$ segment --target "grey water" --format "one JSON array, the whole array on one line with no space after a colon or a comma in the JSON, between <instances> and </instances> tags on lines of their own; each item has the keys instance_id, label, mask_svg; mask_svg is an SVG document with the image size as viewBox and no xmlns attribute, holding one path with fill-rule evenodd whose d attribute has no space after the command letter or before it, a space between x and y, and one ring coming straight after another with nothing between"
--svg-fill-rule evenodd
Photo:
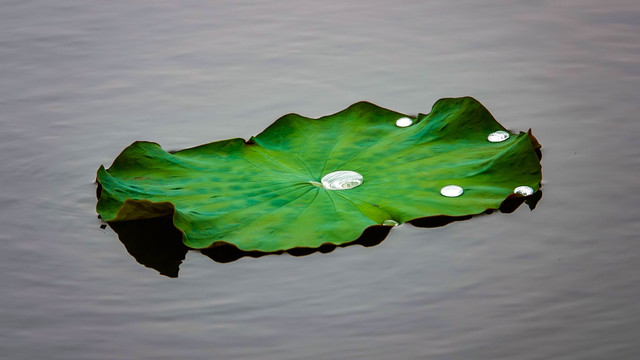
<instances>
[{"instance_id":1,"label":"grey water","mask_svg":"<svg viewBox=\"0 0 640 360\"><path fill-rule=\"evenodd\" d=\"M0 10L0 359L531 359L640 359L640 3L634 0L482 1L183 1L2 1ZM312 117L334 113L361 99L407 114L427 113L438 98L472 96L482 102L504 126L514 131L531 129L543 146L543 197L533 211L523 205L511 214L497 213L430 229L399 225L376 247L353 246L300 257L283 254L218 263L197 252L188 252L177 278L169 278L136 262L110 227L103 229L95 211L95 172L101 164L108 166L121 150L135 140L155 141L171 151L218 140L256 135L283 114L293 112Z\"/></svg>"}]
</instances>

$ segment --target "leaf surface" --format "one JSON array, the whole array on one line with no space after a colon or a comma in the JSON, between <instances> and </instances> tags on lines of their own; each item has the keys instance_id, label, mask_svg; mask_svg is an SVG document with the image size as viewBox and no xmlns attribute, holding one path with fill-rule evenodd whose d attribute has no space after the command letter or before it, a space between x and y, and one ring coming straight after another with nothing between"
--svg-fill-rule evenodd
<instances>
[{"instance_id":1,"label":"leaf surface","mask_svg":"<svg viewBox=\"0 0 640 360\"><path fill-rule=\"evenodd\" d=\"M261 133L248 141L232 139L210 143L170 154L153 142L135 142L123 151L108 170L101 166L96 177L102 188L96 210L105 221L126 221L172 215L174 224L183 234L183 243L192 248L206 248L221 243L233 244L241 250L271 252L299 247L316 248L326 243L343 244L355 240L369 226L380 225L387 220L403 223L413 219L438 215L463 216L497 208L519 186L528 186L537 192L541 179L541 167L536 151L538 144L530 133L511 134L506 141L494 143L486 139L490 133L504 129L479 102L471 97L442 99L435 103L430 114L419 114L408 127L396 127L396 120L408 116L365 102L357 103L338 113L316 119L291 114L283 116ZM351 189L332 190L319 186L323 177L333 171L355 171L363 177L363 183ZM444 197L440 192L443 186L459 185L464 191L460 197Z\"/></svg>"}]
</instances>

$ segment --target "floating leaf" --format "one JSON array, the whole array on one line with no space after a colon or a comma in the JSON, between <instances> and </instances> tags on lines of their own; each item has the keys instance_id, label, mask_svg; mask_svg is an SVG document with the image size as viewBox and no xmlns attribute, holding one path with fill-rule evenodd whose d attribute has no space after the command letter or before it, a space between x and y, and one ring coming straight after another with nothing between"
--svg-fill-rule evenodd
<instances>
[{"instance_id":1,"label":"floating leaf","mask_svg":"<svg viewBox=\"0 0 640 360\"><path fill-rule=\"evenodd\" d=\"M530 133L509 134L475 98L439 99L430 113L411 117L365 102L359 102L333 115L312 119L293 114L283 116L261 133L249 140L233 139L210 143L170 154L152 142L135 142L123 151L108 170L100 167L97 178L101 188L97 211L105 221L114 222L172 216L174 226L182 232L184 244L192 248L202 249L222 244L231 244L244 251L271 252L295 248L316 248L324 244L344 244L358 238L366 228L375 225L391 226L419 218L438 216L459 217L499 208L505 199L524 196L513 190L524 185L537 192L541 179L541 168L537 152L540 146Z\"/></svg>"}]
</instances>

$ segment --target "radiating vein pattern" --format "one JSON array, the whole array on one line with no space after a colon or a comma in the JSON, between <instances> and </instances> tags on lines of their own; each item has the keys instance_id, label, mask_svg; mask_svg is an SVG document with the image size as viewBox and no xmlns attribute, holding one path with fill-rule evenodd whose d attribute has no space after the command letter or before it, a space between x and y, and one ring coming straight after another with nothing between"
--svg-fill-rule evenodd
<instances>
[{"instance_id":1,"label":"radiating vein pattern","mask_svg":"<svg viewBox=\"0 0 640 360\"><path fill-rule=\"evenodd\" d=\"M96 177L102 188L96 210L105 221L126 221L172 215L174 224L183 234L183 242L191 248L205 248L224 243L232 244L245 251L255 250L268 252L300 247L316 248L326 243L343 244L357 239L366 228L375 225L393 226L418 218L443 215L462 216L497 208L509 196L529 196L540 188L541 166L536 151L539 144L529 133L509 133L475 98L444 98L436 102L429 113L412 117L365 102L357 103L335 114L315 119L293 114L283 116L256 137L218 141L169 154L154 142L135 142L120 153L108 170L101 166ZM412 121L405 126L398 126L397 121L404 118Z\"/></svg>"}]
</instances>

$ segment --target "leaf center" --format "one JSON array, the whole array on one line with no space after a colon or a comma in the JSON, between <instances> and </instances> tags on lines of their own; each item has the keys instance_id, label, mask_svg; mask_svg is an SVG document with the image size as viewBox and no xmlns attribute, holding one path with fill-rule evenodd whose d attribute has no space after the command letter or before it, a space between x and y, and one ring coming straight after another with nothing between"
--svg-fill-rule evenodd
<instances>
[{"instance_id":1,"label":"leaf center","mask_svg":"<svg viewBox=\"0 0 640 360\"><path fill-rule=\"evenodd\" d=\"M355 188L363 183L363 176L357 172L351 171L336 171L325 175L321 180L322 187L328 190L345 190Z\"/></svg>"}]
</instances>

